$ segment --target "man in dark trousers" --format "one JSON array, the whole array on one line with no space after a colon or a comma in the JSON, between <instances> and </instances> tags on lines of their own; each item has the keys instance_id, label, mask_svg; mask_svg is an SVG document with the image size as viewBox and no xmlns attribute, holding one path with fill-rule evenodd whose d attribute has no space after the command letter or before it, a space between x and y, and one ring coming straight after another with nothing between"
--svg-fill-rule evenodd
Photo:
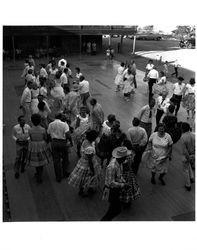
<instances>
[{"instance_id":1,"label":"man in dark trousers","mask_svg":"<svg viewBox=\"0 0 197 250\"><path fill-rule=\"evenodd\" d=\"M70 138L70 133L68 124L65 122L61 121L62 117L62 113L59 113L55 115L55 120L49 124L49 126L47 132L50 136L52 141L51 143L52 151L54 166L55 173L57 182L61 182L62 176L61 170L63 173L63 177L65 178L69 176L68 170L67 172L69 162L68 155L68 140L72 140Z\"/></svg>"}]
</instances>

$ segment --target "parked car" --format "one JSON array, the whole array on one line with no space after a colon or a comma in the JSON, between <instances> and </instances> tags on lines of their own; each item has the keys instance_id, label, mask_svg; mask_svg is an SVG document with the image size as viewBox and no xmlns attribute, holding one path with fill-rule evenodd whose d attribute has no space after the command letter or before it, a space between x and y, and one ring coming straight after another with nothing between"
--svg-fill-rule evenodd
<instances>
[{"instance_id":1,"label":"parked car","mask_svg":"<svg viewBox=\"0 0 197 250\"><path fill-rule=\"evenodd\" d=\"M136 39L141 40L157 40L158 41L162 39L162 36L160 34L156 34L150 33L148 34L138 34L136 37Z\"/></svg>"}]
</instances>

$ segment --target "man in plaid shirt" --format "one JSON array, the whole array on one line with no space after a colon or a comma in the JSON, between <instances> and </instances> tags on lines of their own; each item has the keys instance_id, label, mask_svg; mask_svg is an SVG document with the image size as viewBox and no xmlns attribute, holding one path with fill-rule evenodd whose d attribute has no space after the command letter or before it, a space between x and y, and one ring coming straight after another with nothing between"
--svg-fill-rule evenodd
<instances>
[{"instance_id":1,"label":"man in plaid shirt","mask_svg":"<svg viewBox=\"0 0 197 250\"><path fill-rule=\"evenodd\" d=\"M108 200L110 204L108 210L104 216L102 217L101 221L110 221L121 212L120 192L123 187L127 188L128 184L125 181L122 176L123 173L122 164L126 159L126 158L131 152L125 147L118 147L113 150L112 155L113 157L111 161L106 170L105 182L105 186L104 190L103 199L107 199Z\"/></svg>"}]
</instances>

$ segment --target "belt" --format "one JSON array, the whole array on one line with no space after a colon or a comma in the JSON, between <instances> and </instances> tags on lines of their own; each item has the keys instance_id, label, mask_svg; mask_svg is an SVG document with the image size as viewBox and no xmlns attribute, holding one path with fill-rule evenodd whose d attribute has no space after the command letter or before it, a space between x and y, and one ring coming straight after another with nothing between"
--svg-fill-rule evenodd
<instances>
[{"instance_id":1,"label":"belt","mask_svg":"<svg viewBox=\"0 0 197 250\"><path fill-rule=\"evenodd\" d=\"M52 138L52 141L66 141L66 139L62 139Z\"/></svg>"}]
</instances>

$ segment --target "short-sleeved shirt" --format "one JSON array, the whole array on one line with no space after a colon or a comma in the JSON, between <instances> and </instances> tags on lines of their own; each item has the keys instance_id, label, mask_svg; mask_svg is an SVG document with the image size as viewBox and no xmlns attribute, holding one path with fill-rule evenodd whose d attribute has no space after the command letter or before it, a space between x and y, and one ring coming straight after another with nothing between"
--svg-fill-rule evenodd
<instances>
[{"instance_id":1,"label":"short-sleeved shirt","mask_svg":"<svg viewBox=\"0 0 197 250\"><path fill-rule=\"evenodd\" d=\"M147 76L151 79L158 79L159 78L159 74L157 70L153 69L151 69Z\"/></svg>"},{"instance_id":2,"label":"short-sleeved shirt","mask_svg":"<svg viewBox=\"0 0 197 250\"><path fill-rule=\"evenodd\" d=\"M182 95L183 93L183 91L185 87L185 83L183 83L179 84L178 82L174 84L173 89L173 93L176 95Z\"/></svg>"},{"instance_id":3,"label":"short-sleeved shirt","mask_svg":"<svg viewBox=\"0 0 197 250\"><path fill-rule=\"evenodd\" d=\"M146 123L152 123L152 115L155 114L155 109L153 108L154 109L150 109L149 105L144 105L146 106L142 107L138 115L138 119L143 122ZM150 112L152 113L151 118L150 116Z\"/></svg>"},{"instance_id":4,"label":"short-sleeved shirt","mask_svg":"<svg viewBox=\"0 0 197 250\"><path fill-rule=\"evenodd\" d=\"M50 123L47 131L50 135L52 139L66 139L66 133L69 132L69 127L67 123L60 121L62 120L57 119L56 120Z\"/></svg>"},{"instance_id":5,"label":"short-sleeved shirt","mask_svg":"<svg viewBox=\"0 0 197 250\"><path fill-rule=\"evenodd\" d=\"M79 89L80 87L79 91L81 95L82 94L89 92L89 82L85 80L81 81L79 84Z\"/></svg>"}]
</instances>

